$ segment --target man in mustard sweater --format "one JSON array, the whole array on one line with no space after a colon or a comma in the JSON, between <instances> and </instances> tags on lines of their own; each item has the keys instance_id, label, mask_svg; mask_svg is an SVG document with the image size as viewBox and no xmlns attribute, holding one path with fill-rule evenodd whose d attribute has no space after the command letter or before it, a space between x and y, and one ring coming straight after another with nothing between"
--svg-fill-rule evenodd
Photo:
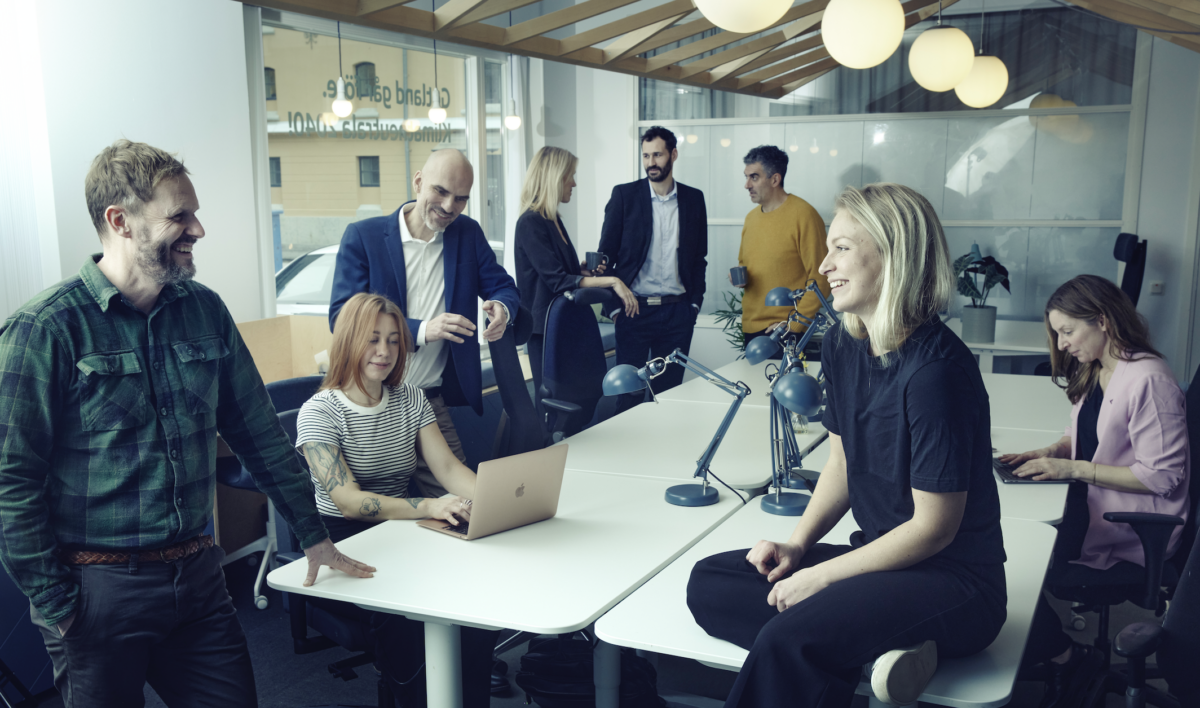
<instances>
[{"instance_id":1,"label":"man in mustard sweater","mask_svg":"<svg viewBox=\"0 0 1200 708\"><path fill-rule=\"evenodd\" d=\"M812 279L818 280L820 291L828 297L830 290L828 281L817 269L827 254L825 225L822 218L812 206L802 199L785 191L784 184L788 162L787 154L775 146L763 145L750 150L744 158L746 182L745 186L755 206L745 218L738 258L739 265L747 268L747 283L744 288L742 326L746 343L766 333L769 326L787 319L790 307L769 307L764 304L768 291L777 287L802 288ZM811 318L819 309L819 299L810 292L799 303L801 313ZM804 328L798 324L793 326L793 331L802 332Z\"/></svg>"}]
</instances>

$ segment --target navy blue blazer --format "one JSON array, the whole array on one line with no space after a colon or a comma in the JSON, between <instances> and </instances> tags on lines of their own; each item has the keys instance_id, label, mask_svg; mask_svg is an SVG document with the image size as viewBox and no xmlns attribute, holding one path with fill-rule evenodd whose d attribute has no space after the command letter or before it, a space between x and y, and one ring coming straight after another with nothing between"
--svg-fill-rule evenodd
<instances>
[{"instance_id":1,"label":"navy blue blazer","mask_svg":"<svg viewBox=\"0 0 1200 708\"><path fill-rule=\"evenodd\" d=\"M396 302L407 314L407 278L397 211L390 215L371 218L350 224L344 233L337 255L329 315L331 331L342 306L354 295L361 292L381 294ZM498 263L479 224L465 215L459 215L443 234L443 247L446 311L466 317L478 327L476 320L479 298L499 301L507 307L511 317L516 318L519 308L519 294L514 280ZM482 416L482 387L480 345L472 338L466 338L463 344L448 342L450 356L443 372L443 398L451 406L468 404ZM408 317L407 321L414 343L422 321Z\"/></svg>"},{"instance_id":2,"label":"navy blue blazer","mask_svg":"<svg viewBox=\"0 0 1200 708\"><path fill-rule=\"evenodd\" d=\"M630 289L645 263L652 239L653 229L653 218L649 180L645 178L633 182L615 186L606 207L598 251L606 254L611 262L605 274L618 277ZM679 216L679 247L677 252L678 272L687 300L697 308L701 307L706 287L707 225L706 205L701 191L676 181Z\"/></svg>"}]
</instances>

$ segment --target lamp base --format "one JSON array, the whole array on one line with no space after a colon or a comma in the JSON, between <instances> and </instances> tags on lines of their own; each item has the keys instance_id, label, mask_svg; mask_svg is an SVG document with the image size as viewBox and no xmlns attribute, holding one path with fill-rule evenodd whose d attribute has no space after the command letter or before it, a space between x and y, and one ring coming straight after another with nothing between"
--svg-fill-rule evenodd
<instances>
[{"instance_id":1,"label":"lamp base","mask_svg":"<svg viewBox=\"0 0 1200 708\"><path fill-rule=\"evenodd\" d=\"M705 487L699 484L685 484L669 487L665 494L665 498L668 503L679 506L692 507L697 507L711 505L717 503L719 496L717 491L713 486Z\"/></svg>"},{"instance_id":2,"label":"lamp base","mask_svg":"<svg viewBox=\"0 0 1200 708\"><path fill-rule=\"evenodd\" d=\"M778 491L764 495L761 502L761 509L770 514L786 516L801 516L812 498L808 495Z\"/></svg>"},{"instance_id":3,"label":"lamp base","mask_svg":"<svg viewBox=\"0 0 1200 708\"><path fill-rule=\"evenodd\" d=\"M783 487L790 489L809 489L805 479L804 471L815 475L815 472L798 468L793 468L789 474L787 474L781 482Z\"/></svg>"}]
</instances>

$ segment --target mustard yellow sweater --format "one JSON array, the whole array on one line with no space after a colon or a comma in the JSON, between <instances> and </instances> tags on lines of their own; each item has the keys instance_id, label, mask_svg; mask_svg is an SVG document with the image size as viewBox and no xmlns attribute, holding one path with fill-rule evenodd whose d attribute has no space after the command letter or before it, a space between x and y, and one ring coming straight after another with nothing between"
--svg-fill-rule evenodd
<instances>
[{"instance_id":1,"label":"mustard yellow sweater","mask_svg":"<svg viewBox=\"0 0 1200 708\"><path fill-rule=\"evenodd\" d=\"M739 265L747 267L747 285L744 292L742 326L744 333L761 332L771 324L787 319L790 307L767 307L764 303L767 292L773 288L782 286L791 289L803 288L810 279L816 279L823 294L828 296L830 289L827 279L817 271L827 252L824 221L815 209L803 199L789 194L784 204L770 213L764 213L758 205L745 218L738 258ZM819 299L810 292L800 302L800 312L811 318L819 308ZM803 331L803 327L795 326L793 331Z\"/></svg>"}]
</instances>

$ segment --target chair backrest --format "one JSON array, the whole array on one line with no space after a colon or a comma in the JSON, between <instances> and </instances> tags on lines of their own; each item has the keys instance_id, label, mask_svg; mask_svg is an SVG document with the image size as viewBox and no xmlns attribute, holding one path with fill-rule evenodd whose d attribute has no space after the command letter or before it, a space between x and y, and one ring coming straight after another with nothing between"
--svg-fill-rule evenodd
<instances>
[{"instance_id":1,"label":"chair backrest","mask_svg":"<svg viewBox=\"0 0 1200 708\"><path fill-rule=\"evenodd\" d=\"M1196 550L1196 539L1192 537L1192 551L1183 569L1171 603L1163 622L1164 637L1156 653L1156 660L1172 694L1179 698L1181 705L1197 705L1200 700L1200 674L1195 670L1200 664L1200 632L1196 632L1200 624L1200 550Z\"/></svg>"},{"instance_id":2,"label":"chair backrest","mask_svg":"<svg viewBox=\"0 0 1200 708\"><path fill-rule=\"evenodd\" d=\"M1114 258L1126 264L1120 287L1129 297L1133 304L1137 305L1142 286L1147 254L1147 241L1138 239L1137 235L1126 233L1120 233L1117 238L1114 248Z\"/></svg>"},{"instance_id":3,"label":"chair backrest","mask_svg":"<svg viewBox=\"0 0 1200 708\"><path fill-rule=\"evenodd\" d=\"M1190 456L1192 465L1189 476L1189 515L1183 528L1181 543L1171 561L1180 570L1187 561L1197 533L1200 513L1200 485L1195 478L1195 471L1200 462L1200 366L1196 372L1185 393L1186 419L1189 438Z\"/></svg>"},{"instance_id":4,"label":"chair backrest","mask_svg":"<svg viewBox=\"0 0 1200 708\"><path fill-rule=\"evenodd\" d=\"M504 412L498 427L492 453L493 458L509 456L542 448L548 444L549 439L536 411L526 383L517 352L518 341L523 333L515 326L507 331L501 339L489 343L492 365ZM529 319L529 312L523 308L516 322Z\"/></svg>"},{"instance_id":5,"label":"chair backrest","mask_svg":"<svg viewBox=\"0 0 1200 708\"><path fill-rule=\"evenodd\" d=\"M269 383L265 387L272 401L277 413L298 409L310 398L316 393L324 377L320 375L314 375L281 380Z\"/></svg>"},{"instance_id":6,"label":"chair backrest","mask_svg":"<svg viewBox=\"0 0 1200 708\"><path fill-rule=\"evenodd\" d=\"M284 519L283 514L275 514L278 549L279 553L300 552L299 544L290 527ZM279 423L294 446L297 437L298 408L277 413ZM308 474L309 468L304 455L296 451L301 466ZM311 476L306 474L305 480L311 492L316 494L312 487Z\"/></svg>"},{"instance_id":7,"label":"chair backrest","mask_svg":"<svg viewBox=\"0 0 1200 708\"><path fill-rule=\"evenodd\" d=\"M593 417L597 403L603 395L602 381L607 369L602 340L594 311L586 298L576 298L572 292L556 296L547 310L544 334L542 386L540 397L560 400L580 405L581 411L570 418L563 429L565 435L570 436L584 427Z\"/></svg>"}]
</instances>

